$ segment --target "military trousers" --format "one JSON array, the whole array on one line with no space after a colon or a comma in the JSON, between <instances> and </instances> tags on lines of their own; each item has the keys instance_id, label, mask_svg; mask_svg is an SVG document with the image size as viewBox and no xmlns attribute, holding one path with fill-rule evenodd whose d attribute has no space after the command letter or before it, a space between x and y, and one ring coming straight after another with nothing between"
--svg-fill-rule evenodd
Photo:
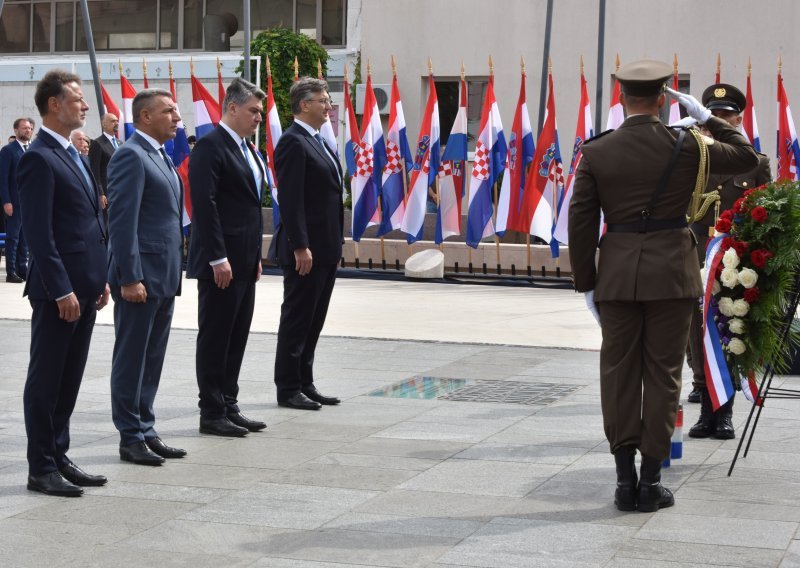
<instances>
[{"instance_id":1,"label":"military trousers","mask_svg":"<svg viewBox=\"0 0 800 568\"><path fill-rule=\"evenodd\" d=\"M687 353L687 361L693 372L693 388L706 388L706 382L704 364L702 310L699 297L692 312ZM692 224L690 228L698 240L697 251L699 264L698 269L704 265L709 231L708 227L698 224Z\"/></svg>"},{"instance_id":2,"label":"military trousers","mask_svg":"<svg viewBox=\"0 0 800 568\"><path fill-rule=\"evenodd\" d=\"M681 377L692 312L698 301L694 298L644 302L628 301L606 301L598 303L602 330L602 341L600 361L601 399L604 428L612 453L624 446L635 446L645 455L662 460L670 455L670 441L674 428L682 381Z\"/></svg>"}]
</instances>

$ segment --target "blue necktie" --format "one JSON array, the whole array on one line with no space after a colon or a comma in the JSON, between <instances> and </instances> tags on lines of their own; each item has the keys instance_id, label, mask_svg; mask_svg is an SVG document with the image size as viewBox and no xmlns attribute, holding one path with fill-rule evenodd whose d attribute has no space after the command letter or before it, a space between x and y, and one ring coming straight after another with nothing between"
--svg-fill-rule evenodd
<instances>
[{"instance_id":1,"label":"blue necktie","mask_svg":"<svg viewBox=\"0 0 800 568\"><path fill-rule=\"evenodd\" d=\"M314 133L314 137L322 147L324 152L333 163L336 168L336 161L332 154L329 150L327 145L322 137L319 133ZM338 173L338 166L337 171Z\"/></svg>"},{"instance_id":2,"label":"blue necktie","mask_svg":"<svg viewBox=\"0 0 800 568\"><path fill-rule=\"evenodd\" d=\"M257 195L260 197L259 178L258 172L252 161L252 157L246 143L244 139L242 139L241 146L249 166L253 174L254 179L256 188Z\"/></svg>"},{"instance_id":3,"label":"blue necktie","mask_svg":"<svg viewBox=\"0 0 800 568\"><path fill-rule=\"evenodd\" d=\"M90 189L94 189L94 187L91 178L82 161L77 150L71 143L66 150L81 172L87 183L87 185Z\"/></svg>"},{"instance_id":4,"label":"blue necktie","mask_svg":"<svg viewBox=\"0 0 800 568\"><path fill-rule=\"evenodd\" d=\"M118 143L116 137L114 137L111 139L112 145L114 148L114 149L118 149Z\"/></svg>"}]
</instances>

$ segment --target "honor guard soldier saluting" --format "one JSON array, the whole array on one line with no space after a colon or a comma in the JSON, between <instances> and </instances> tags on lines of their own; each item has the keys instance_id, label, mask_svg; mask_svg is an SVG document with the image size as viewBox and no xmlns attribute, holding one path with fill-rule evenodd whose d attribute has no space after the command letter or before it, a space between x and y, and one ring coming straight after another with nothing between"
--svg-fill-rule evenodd
<instances>
[{"instance_id":1,"label":"honor guard soldier saluting","mask_svg":"<svg viewBox=\"0 0 800 568\"><path fill-rule=\"evenodd\" d=\"M701 412L698 422L689 430L689 436L695 438L713 437L719 439L733 439L735 435L732 419L733 398L714 412L707 390L704 364L702 326L702 309L693 310L689 341L690 365L693 371L693 389L688 398L689 402L701 402ZM702 217L690 226L698 241L697 252L700 265L704 264L707 243L720 211L724 211L733 207L734 202L742 196L744 191L768 183L771 179L770 162L766 155L758 153L759 161L755 169L736 175L728 174L724 175L714 174L709 177L707 188L708 192L716 192L720 199L718 207L710 207ZM710 86L703 92L702 102L715 116L729 123L733 128L740 129L742 122L742 116L747 104L745 95L733 85L719 83ZM704 128L700 128L703 133L714 136Z\"/></svg>"},{"instance_id":2,"label":"honor guard soldier saluting","mask_svg":"<svg viewBox=\"0 0 800 568\"><path fill-rule=\"evenodd\" d=\"M715 117L693 97L670 91L698 122L705 123L715 139L704 138L696 130L670 129L659 121L659 109L665 102L665 83L672 74L671 64L643 59L622 67L616 75L622 87L621 101L628 117L617 130L604 133L585 143L569 212L569 248L575 288L586 295L587 304L603 328L600 361L601 400L605 433L616 461L617 481L615 504L619 510L655 511L674 504L672 493L661 485L661 464L669 455L681 387L681 375L691 316L702 290L696 258L696 240L687 225L687 209L695 209L705 185L707 168L718 174L741 174L757 166L757 155L746 139L725 121ZM601 209L608 229L598 245ZM641 453L641 480L637 479L635 460L637 448ZM599 265L594 263L599 245Z\"/></svg>"}]
</instances>

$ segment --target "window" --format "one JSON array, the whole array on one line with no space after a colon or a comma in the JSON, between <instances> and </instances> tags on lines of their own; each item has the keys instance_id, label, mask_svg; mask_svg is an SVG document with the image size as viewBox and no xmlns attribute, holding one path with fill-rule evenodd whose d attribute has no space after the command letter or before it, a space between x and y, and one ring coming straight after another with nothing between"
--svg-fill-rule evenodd
<instances>
[{"instance_id":1,"label":"window","mask_svg":"<svg viewBox=\"0 0 800 568\"><path fill-rule=\"evenodd\" d=\"M293 20L294 0L262 0L258 2L251 2L251 36L253 37L263 30L275 27L293 28ZM239 0L207 0L207 15L225 16L236 23L236 31L230 37L231 49L242 49L244 44L243 17L243 2ZM313 2L317 0L309 0Z\"/></svg>"},{"instance_id":2,"label":"window","mask_svg":"<svg viewBox=\"0 0 800 568\"><path fill-rule=\"evenodd\" d=\"M30 28L31 4L5 4L0 21L0 52L9 53L26 53L30 51Z\"/></svg>"},{"instance_id":3,"label":"window","mask_svg":"<svg viewBox=\"0 0 800 568\"><path fill-rule=\"evenodd\" d=\"M437 98L439 103L440 125L441 131L440 136L441 144L445 145L458 110L459 102L459 92L460 88L458 79L436 79ZM467 113L468 145L470 152L474 150L474 143L479 132L480 122L483 102L489 81L484 78L467 78ZM423 81L427 85L427 78ZM427 99L427 92L423 100Z\"/></svg>"},{"instance_id":4,"label":"window","mask_svg":"<svg viewBox=\"0 0 800 568\"><path fill-rule=\"evenodd\" d=\"M91 22L95 47L98 51L109 50L127 50L156 49L157 2L150 0L110 0L88 2L89 15ZM77 51L87 51L87 46L84 34L82 13L79 9L76 20Z\"/></svg>"},{"instance_id":5,"label":"window","mask_svg":"<svg viewBox=\"0 0 800 568\"><path fill-rule=\"evenodd\" d=\"M159 49L177 49L178 45L178 19L179 13L178 0L160 0L160 7L159 32Z\"/></svg>"},{"instance_id":6,"label":"window","mask_svg":"<svg viewBox=\"0 0 800 568\"><path fill-rule=\"evenodd\" d=\"M72 2L56 2L55 30L55 51L72 51L73 47L75 12L75 4Z\"/></svg>"},{"instance_id":7,"label":"window","mask_svg":"<svg viewBox=\"0 0 800 568\"><path fill-rule=\"evenodd\" d=\"M51 36L50 32L51 24L51 3L40 3L33 5L32 34L32 52L51 52L50 45Z\"/></svg>"}]
</instances>

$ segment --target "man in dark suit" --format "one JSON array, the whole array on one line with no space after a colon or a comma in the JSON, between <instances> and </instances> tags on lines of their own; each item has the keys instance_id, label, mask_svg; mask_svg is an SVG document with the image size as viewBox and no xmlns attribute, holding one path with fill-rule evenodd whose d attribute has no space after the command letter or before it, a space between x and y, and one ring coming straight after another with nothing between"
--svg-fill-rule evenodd
<instances>
[{"instance_id":1,"label":"man in dark suit","mask_svg":"<svg viewBox=\"0 0 800 568\"><path fill-rule=\"evenodd\" d=\"M103 208L106 209L107 205L107 198L106 194L107 182L107 171L108 163L116 150L120 145L117 135L118 132L119 120L113 113L106 113L103 117L101 121L102 134L93 141L89 149L89 160L94 177L99 182L102 194L101 197Z\"/></svg>"},{"instance_id":2,"label":"man in dark suit","mask_svg":"<svg viewBox=\"0 0 800 568\"><path fill-rule=\"evenodd\" d=\"M38 136L20 160L18 170L20 207L23 229L28 238L32 259L25 290L32 306L30 363L23 397L28 444L27 455L29 466L28 489L52 495L81 496L81 486L98 486L106 483L106 477L85 473L67 457L70 442L69 423L83 375L97 310L108 304L109 292L106 282L106 234L102 221L98 190L87 164L68 140L71 131L82 126L88 106L84 99L78 75L53 69L36 86L35 103L44 121Z\"/></svg>"},{"instance_id":3,"label":"man in dark suit","mask_svg":"<svg viewBox=\"0 0 800 568\"><path fill-rule=\"evenodd\" d=\"M282 135L275 150L275 163L281 219L271 245L284 276L284 295L279 326L274 378L277 388L277 398L279 406L307 410L317 410L323 405L334 405L340 402L339 398L323 396L314 386L313 367L315 349L324 323L342 250L343 234L342 170L338 160L319 133L319 129L326 120L331 106L326 82L305 77L295 82L289 92L295 121Z\"/></svg>"},{"instance_id":4,"label":"man in dark suit","mask_svg":"<svg viewBox=\"0 0 800 568\"><path fill-rule=\"evenodd\" d=\"M655 511L674 504L672 493L661 485L661 464L670 454L670 439L675 423L682 380L682 370L692 312L702 291L695 250L696 240L687 226L686 215L704 156L713 173L741 173L756 167L758 159L751 145L728 123L714 116L693 97L672 92L693 118L706 124L714 140L680 130L672 131L659 121L659 110L665 101L665 82L672 74L671 64L647 60L631 62L616 73L623 92L621 101L629 116L619 128L585 142L569 211L569 249L576 291L587 293L587 305L598 315L602 330L600 361L601 400L604 427L617 467L616 507L621 510ZM608 228L600 243L599 264L595 264L602 209ZM637 478L635 464L636 449L642 454L640 483Z\"/></svg>"},{"instance_id":5,"label":"man in dark suit","mask_svg":"<svg viewBox=\"0 0 800 568\"><path fill-rule=\"evenodd\" d=\"M238 380L254 310L255 284L261 277L262 224L261 199L267 171L250 139L260 123L265 95L256 85L236 77L227 89L220 124L211 132L199 140L192 152L189 167L192 208L192 230L186 278L198 278L198 329L196 360L196 371L199 390L200 432L219 436L241 436L267 428L265 423L244 417L238 406Z\"/></svg>"},{"instance_id":6,"label":"man in dark suit","mask_svg":"<svg viewBox=\"0 0 800 568\"><path fill-rule=\"evenodd\" d=\"M28 148L33 131L33 122L26 118L17 118L13 124L16 140L3 147L0 151L0 196L6 221L6 236L5 245L7 282L20 283L24 281L27 275L28 253L28 248L22 228L17 180L17 169L20 158Z\"/></svg>"},{"instance_id":7,"label":"man in dark suit","mask_svg":"<svg viewBox=\"0 0 800 568\"><path fill-rule=\"evenodd\" d=\"M180 293L182 253L182 185L163 147L164 142L175 137L180 115L169 91L161 89L147 89L139 92L133 100L132 111L136 132L113 156L108 165L109 231L109 282L114 300L115 342L112 360L111 381L112 417L121 437L119 453L122 460L144 465L159 465L167 458L179 458L187 454L184 450L167 446L155 431L154 402L162 369L174 307L174 297Z\"/></svg>"}]
</instances>

